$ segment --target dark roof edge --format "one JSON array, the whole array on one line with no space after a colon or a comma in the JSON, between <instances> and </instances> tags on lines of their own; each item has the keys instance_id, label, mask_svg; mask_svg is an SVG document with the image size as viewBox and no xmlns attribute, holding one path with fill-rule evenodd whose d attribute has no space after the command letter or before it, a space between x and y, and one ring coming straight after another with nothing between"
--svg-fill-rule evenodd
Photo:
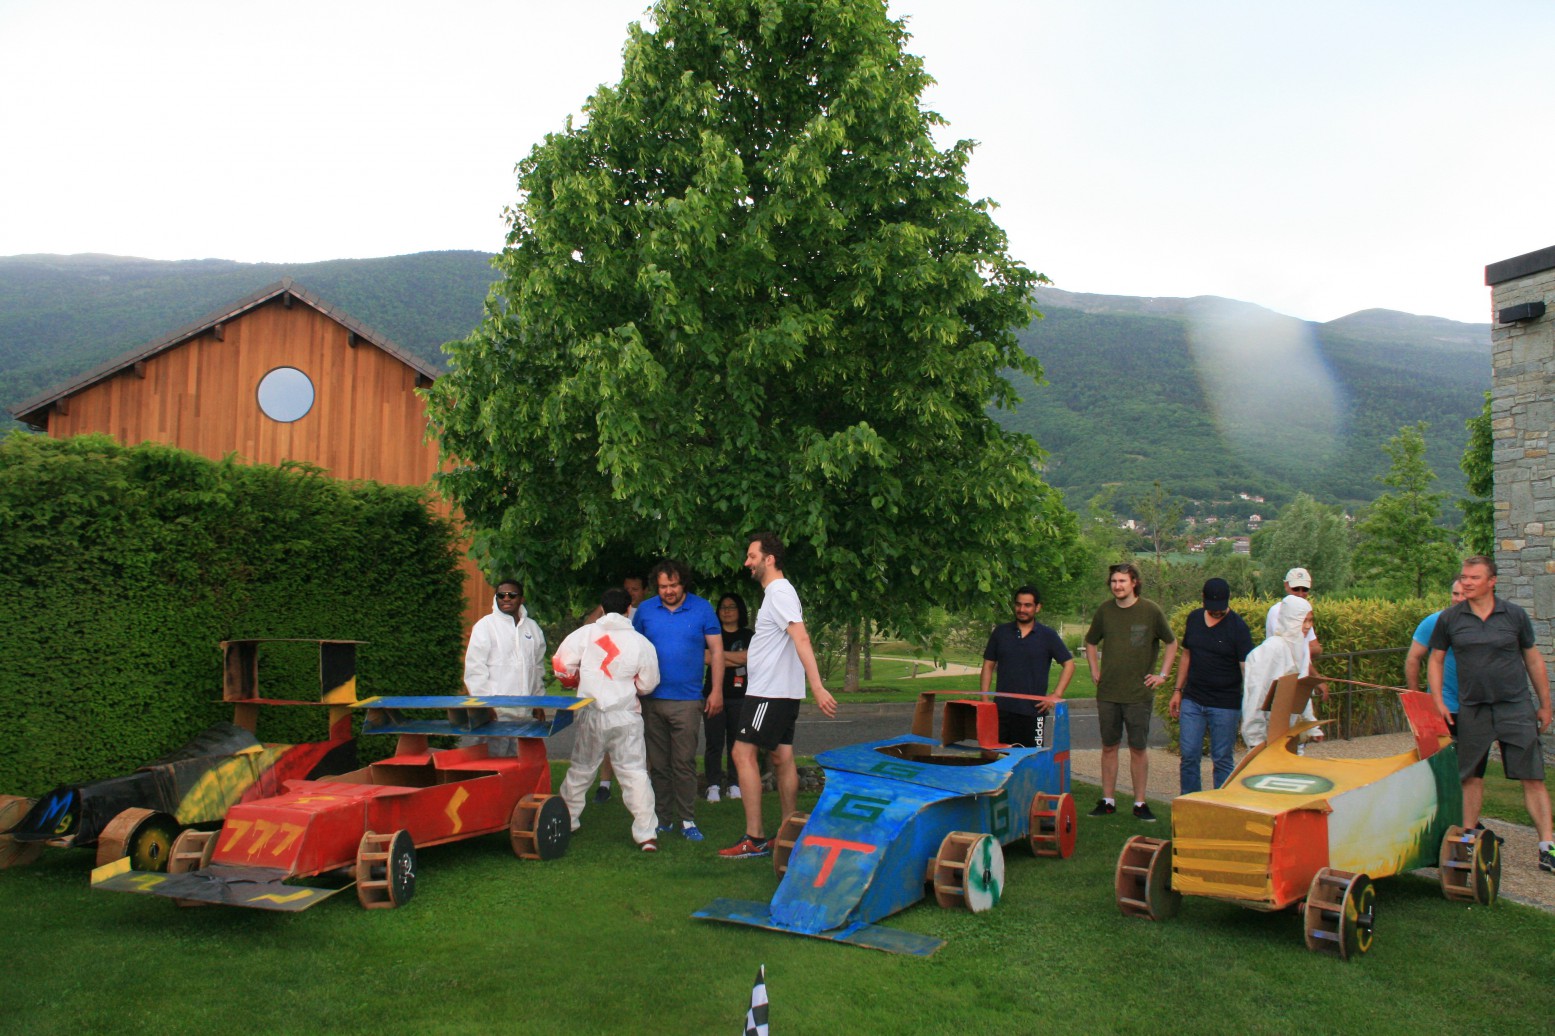
<instances>
[{"instance_id":1,"label":"dark roof edge","mask_svg":"<svg viewBox=\"0 0 1555 1036\"><path fill-rule=\"evenodd\" d=\"M44 393L9 408L10 413L18 420L35 428L43 427L43 423L28 418L55 402L105 378L192 338L218 324L232 319L282 294L289 293L430 380L435 380L441 372L382 334L327 303L287 277L153 341L107 361Z\"/></svg>"},{"instance_id":2,"label":"dark roof edge","mask_svg":"<svg viewBox=\"0 0 1555 1036\"><path fill-rule=\"evenodd\" d=\"M1487 265L1485 272L1485 282L1487 286L1494 286L1509 281L1555 268L1555 245L1540 250Z\"/></svg>"}]
</instances>

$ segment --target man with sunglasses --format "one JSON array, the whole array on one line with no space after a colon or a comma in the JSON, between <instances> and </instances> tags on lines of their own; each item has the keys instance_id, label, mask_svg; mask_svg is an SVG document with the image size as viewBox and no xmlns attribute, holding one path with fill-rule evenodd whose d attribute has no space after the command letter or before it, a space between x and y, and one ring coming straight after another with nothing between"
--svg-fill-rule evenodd
<instances>
[{"instance_id":1,"label":"man with sunglasses","mask_svg":"<svg viewBox=\"0 0 1555 1036\"><path fill-rule=\"evenodd\" d=\"M472 630L466 652L464 677L466 693L473 697L542 695L543 667L547 654L544 632L525 610L522 584L515 579L505 579L497 584L492 613L478 621ZM458 740L461 748L484 742L492 756L514 756L518 750L515 738L464 738ZM499 719L522 719L522 713L514 710L498 710Z\"/></svg>"}]
</instances>

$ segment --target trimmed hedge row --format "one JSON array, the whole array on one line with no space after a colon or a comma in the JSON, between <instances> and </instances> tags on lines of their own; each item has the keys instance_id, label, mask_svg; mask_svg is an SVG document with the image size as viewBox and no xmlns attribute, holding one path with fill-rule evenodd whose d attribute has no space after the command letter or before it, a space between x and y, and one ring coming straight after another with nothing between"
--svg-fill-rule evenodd
<instances>
[{"instance_id":1,"label":"trimmed hedge row","mask_svg":"<svg viewBox=\"0 0 1555 1036\"><path fill-rule=\"evenodd\" d=\"M1354 659L1348 671L1341 665L1325 665L1322 659L1343 653L1388 648L1407 648L1420 619L1450 603L1445 597L1438 601L1417 598L1390 600L1351 598L1313 600L1315 626L1323 649L1316 668L1323 674L1391 687L1404 686L1403 652ZM1333 682L1330 702L1314 702L1318 719L1336 719L1343 693L1353 694L1352 716L1357 733L1364 733L1390 711L1393 692L1367 690ZM1263 642L1267 613L1277 601L1233 597L1230 607L1248 623L1255 646ZM1172 750L1178 747L1178 724L1168 716L1169 699L1175 686L1175 674L1156 695L1156 712L1166 721ZM1183 634L1188 614L1202 605L1188 602L1169 614L1169 623L1180 638Z\"/></svg>"},{"instance_id":2,"label":"trimmed hedge row","mask_svg":"<svg viewBox=\"0 0 1555 1036\"><path fill-rule=\"evenodd\" d=\"M422 489L335 481L309 465L262 466L212 460L151 442L127 448L100 434L59 440L13 432L0 447L0 793L36 795L55 785L122 773L177 748L199 729L232 715L221 699L221 640L244 637L315 637L369 641L358 650L358 693L450 693L460 690L462 586L451 525L429 513ZM317 653L311 646L277 645L261 653L261 693L306 699L317 695ZM326 729L322 709L266 710L259 736L278 742L321 739Z\"/></svg>"}]
</instances>

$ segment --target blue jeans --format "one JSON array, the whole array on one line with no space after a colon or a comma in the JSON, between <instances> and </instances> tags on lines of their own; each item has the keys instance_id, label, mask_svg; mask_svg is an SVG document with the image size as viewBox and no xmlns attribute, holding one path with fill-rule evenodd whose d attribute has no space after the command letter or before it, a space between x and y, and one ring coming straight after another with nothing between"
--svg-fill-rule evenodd
<instances>
[{"instance_id":1,"label":"blue jeans","mask_svg":"<svg viewBox=\"0 0 1555 1036\"><path fill-rule=\"evenodd\" d=\"M1234 747L1241 716L1240 710L1208 707L1185 697L1181 700L1179 718L1180 778L1181 794L1202 791L1201 762L1204 737L1207 729L1210 737L1214 787L1220 788L1229 777L1234 767Z\"/></svg>"}]
</instances>

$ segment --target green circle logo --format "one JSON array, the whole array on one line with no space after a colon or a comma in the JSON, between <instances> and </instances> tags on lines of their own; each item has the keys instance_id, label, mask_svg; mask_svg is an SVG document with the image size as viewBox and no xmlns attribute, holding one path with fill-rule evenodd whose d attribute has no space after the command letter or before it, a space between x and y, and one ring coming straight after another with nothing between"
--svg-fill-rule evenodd
<instances>
[{"instance_id":1,"label":"green circle logo","mask_svg":"<svg viewBox=\"0 0 1555 1036\"><path fill-rule=\"evenodd\" d=\"M1321 794L1331 790L1335 787L1333 782L1325 778L1309 774L1295 773L1266 773L1243 778L1241 782L1243 786L1255 791L1270 793L1301 795Z\"/></svg>"}]
</instances>

